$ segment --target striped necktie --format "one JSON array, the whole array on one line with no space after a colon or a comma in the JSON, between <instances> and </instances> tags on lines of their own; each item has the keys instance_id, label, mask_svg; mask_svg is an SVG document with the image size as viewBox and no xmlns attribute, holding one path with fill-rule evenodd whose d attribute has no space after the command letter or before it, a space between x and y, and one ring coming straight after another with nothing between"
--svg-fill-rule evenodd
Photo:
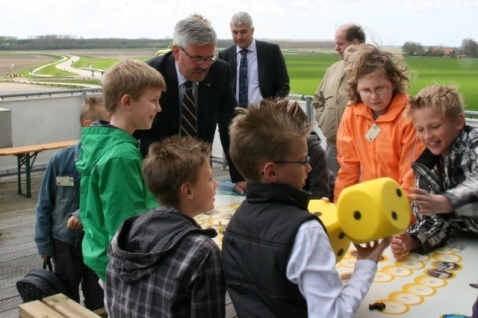
<instances>
[{"instance_id":1,"label":"striped necktie","mask_svg":"<svg viewBox=\"0 0 478 318\"><path fill-rule=\"evenodd\" d=\"M191 80L184 83L186 89L182 104L181 119L181 127L180 132L181 136L191 136L197 138L198 134L197 133L197 112L193 94L193 89Z\"/></svg>"},{"instance_id":2,"label":"striped necktie","mask_svg":"<svg viewBox=\"0 0 478 318\"><path fill-rule=\"evenodd\" d=\"M239 106L246 107L248 106L248 77L247 70L248 72L247 58L247 54L248 50L244 49L239 52L241 55L239 71L239 96L238 98Z\"/></svg>"}]
</instances>

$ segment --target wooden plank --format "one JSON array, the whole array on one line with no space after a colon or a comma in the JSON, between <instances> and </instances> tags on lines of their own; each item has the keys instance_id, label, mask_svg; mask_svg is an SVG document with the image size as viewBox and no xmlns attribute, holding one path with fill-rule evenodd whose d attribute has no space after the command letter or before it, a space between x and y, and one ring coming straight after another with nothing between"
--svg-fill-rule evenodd
<instances>
[{"instance_id":1,"label":"wooden plank","mask_svg":"<svg viewBox=\"0 0 478 318\"><path fill-rule=\"evenodd\" d=\"M108 315L105 308L104 307L93 311L93 312L103 318L108 318Z\"/></svg>"},{"instance_id":2,"label":"wooden plank","mask_svg":"<svg viewBox=\"0 0 478 318\"><path fill-rule=\"evenodd\" d=\"M66 296L62 294L58 294L56 295L47 297L42 300L42 302L64 316L65 317L72 317L96 318L101 317L76 302L70 299Z\"/></svg>"},{"instance_id":3,"label":"wooden plank","mask_svg":"<svg viewBox=\"0 0 478 318\"><path fill-rule=\"evenodd\" d=\"M28 153L40 152L42 151L58 149L67 147L75 144L78 140L73 140L69 141L65 141L49 143L32 145L22 146L16 147L0 148L0 156L20 155Z\"/></svg>"},{"instance_id":4,"label":"wooden plank","mask_svg":"<svg viewBox=\"0 0 478 318\"><path fill-rule=\"evenodd\" d=\"M42 318L46 317L51 318L64 318L64 316L60 314L51 308L40 301L36 300L38 301L33 301L29 302L19 305L18 309L20 318Z\"/></svg>"}]
</instances>

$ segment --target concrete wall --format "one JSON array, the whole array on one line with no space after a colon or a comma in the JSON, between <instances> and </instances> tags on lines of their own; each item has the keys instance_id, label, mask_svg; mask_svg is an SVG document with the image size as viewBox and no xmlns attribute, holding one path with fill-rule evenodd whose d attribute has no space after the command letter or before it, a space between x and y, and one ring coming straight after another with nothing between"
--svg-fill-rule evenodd
<instances>
[{"instance_id":1,"label":"concrete wall","mask_svg":"<svg viewBox=\"0 0 478 318\"><path fill-rule=\"evenodd\" d=\"M32 97L20 99L6 99L0 102L0 107L11 111L11 133L13 146L20 146L60 141L72 140L80 138L80 123L79 118L81 105L84 99L80 93L76 95L50 96L39 97L37 98ZM0 159L0 173L9 172L16 172L16 156L2 156ZM54 151L46 151L38 154L37 158L35 162L35 166L46 164Z\"/></svg>"},{"instance_id":2,"label":"concrete wall","mask_svg":"<svg viewBox=\"0 0 478 318\"><path fill-rule=\"evenodd\" d=\"M0 108L0 148L11 147L12 147L12 138L11 113L10 109Z\"/></svg>"},{"instance_id":3,"label":"concrete wall","mask_svg":"<svg viewBox=\"0 0 478 318\"><path fill-rule=\"evenodd\" d=\"M2 132L6 129L7 139L11 139L12 147L78 139L79 139L81 134L81 130L79 117L82 103L83 103L85 94L79 90L75 90L75 94L45 95L41 96L27 95L23 97L7 98L0 98L0 108L6 109L9 116L3 116L7 119L11 117L11 132L9 131L10 125L3 125L3 118L0 122L0 134L0 142L4 136ZM17 173L17 160L15 156L0 156L0 175L5 174ZM33 168L42 168L48 163L49 159L56 150L39 152ZM213 147L213 156L220 160L223 158L223 154L221 144L217 133Z\"/></svg>"}]
</instances>

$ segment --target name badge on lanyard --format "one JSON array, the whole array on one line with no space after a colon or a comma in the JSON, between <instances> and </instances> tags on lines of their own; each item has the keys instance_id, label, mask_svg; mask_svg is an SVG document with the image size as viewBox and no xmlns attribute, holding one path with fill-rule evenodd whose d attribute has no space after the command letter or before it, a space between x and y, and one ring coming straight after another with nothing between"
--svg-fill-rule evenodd
<instances>
[{"instance_id":1,"label":"name badge on lanyard","mask_svg":"<svg viewBox=\"0 0 478 318\"><path fill-rule=\"evenodd\" d=\"M380 134L381 130L381 128L377 125L374 123L370 129L369 129L365 135L366 139L370 142L374 141L375 138Z\"/></svg>"},{"instance_id":2,"label":"name badge on lanyard","mask_svg":"<svg viewBox=\"0 0 478 318\"><path fill-rule=\"evenodd\" d=\"M56 182L57 186L74 186L74 179L73 177L69 177L66 176L62 177L56 177Z\"/></svg>"}]
</instances>

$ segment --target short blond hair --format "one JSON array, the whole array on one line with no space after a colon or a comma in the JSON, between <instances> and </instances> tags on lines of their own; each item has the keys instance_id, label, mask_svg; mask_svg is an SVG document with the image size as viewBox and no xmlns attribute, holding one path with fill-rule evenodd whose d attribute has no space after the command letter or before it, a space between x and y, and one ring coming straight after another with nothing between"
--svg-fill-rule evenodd
<instances>
[{"instance_id":1,"label":"short blond hair","mask_svg":"<svg viewBox=\"0 0 478 318\"><path fill-rule=\"evenodd\" d=\"M458 92L458 88L455 86L450 86L435 84L426 87L419 91L419 93L408 101L408 106L405 115L409 117L411 116L414 110L428 108L434 108L440 110L443 116L451 120L455 120L458 119L459 115L464 113L464 102L462 97Z\"/></svg>"},{"instance_id":2,"label":"short blond hair","mask_svg":"<svg viewBox=\"0 0 478 318\"><path fill-rule=\"evenodd\" d=\"M143 163L143 172L146 184L151 192L153 193L160 204L176 207L180 204L180 188L185 183L190 183L194 185L198 180L201 173L204 162L209 161L211 154L211 146L209 143L193 138L189 136L183 137L179 135L175 135L158 142L152 143L149 148L148 154Z\"/></svg>"},{"instance_id":3,"label":"short blond hair","mask_svg":"<svg viewBox=\"0 0 478 318\"><path fill-rule=\"evenodd\" d=\"M312 124L308 123L307 116L297 102L284 99L279 101L265 100L261 101L258 107L251 107L247 109L237 108L238 114L234 119L230 127L230 131L231 139L229 152L232 160L236 167L248 182L260 182L261 176L260 166L268 161L283 161L288 154L292 152L293 142L298 138L308 136L312 128Z\"/></svg>"},{"instance_id":4,"label":"short blond hair","mask_svg":"<svg viewBox=\"0 0 478 318\"><path fill-rule=\"evenodd\" d=\"M122 97L127 94L130 95L133 100L138 100L146 88L156 88L166 91L166 84L162 75L156 70L144 62L131 59L127 59L113 65L105 74L103 78L103 93L105 108L108 113L113 114Z\"/></svg>"},{"instance_id":5,"label":"short blond hair","mask_svg":"<svg viewBox=\"0 0 478 318\"><path fill-rule=\"evenodd\" d=\"M102 118L106 112L104 105L103 97L100 95L90 95L92 96L87 96L84 102L81 107L80 118L80 124L82 125L87 120L92 122Z\"/></svg>"}]
</instances>

